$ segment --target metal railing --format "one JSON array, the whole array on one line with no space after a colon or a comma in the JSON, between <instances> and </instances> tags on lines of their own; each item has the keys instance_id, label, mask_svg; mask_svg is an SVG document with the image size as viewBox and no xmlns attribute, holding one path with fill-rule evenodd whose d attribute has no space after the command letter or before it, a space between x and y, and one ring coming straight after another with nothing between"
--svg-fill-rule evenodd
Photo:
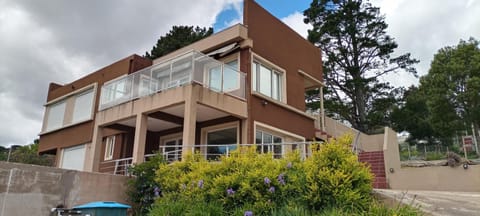
<instances>
[{"instance_id":1,"label":"metal railing","mask_svg":"<svg viewBox=\"0 0 480 216\"><path fill-rule=\"evenodd\" d=\"M310 156L312 151L311 150L312 144L317 144L320 142L291 142L289 143L276 143L254 144L224 144L180 145L161 146L158 153L162 155L167 162L170 163L181 160L183 151L194 152L203 156L210 161L218 161L223 156L229 157L233 151L240 147L251 146L256 146L257 153L271 153L272 157L278 159L293 151L298 151L302 159ZM100 172L118 175L129 175L128 169L132 164L132 157L101 162L100 168ZM144 156L144 161L148 160L148 158L155 156L156 154L149 154Z\"/></svg>"},{"instance_id":2,"label":"metal railing","mask_svg":"<svg viewBox=\"0 0 480 216\"><path fill-rule=\"evenodd\" d=\"M166 61L151 66L135 72L129 75L118 78L105 83L101 89L101 93L99 110L105 109L139 98L154 94L158 92L177 87L190 84L193 82L200 84L214 91L228 94L245 100L245 79L246 75L235 68L214 59L196 51L191 51Z\"/></svg>"}]
</instances>

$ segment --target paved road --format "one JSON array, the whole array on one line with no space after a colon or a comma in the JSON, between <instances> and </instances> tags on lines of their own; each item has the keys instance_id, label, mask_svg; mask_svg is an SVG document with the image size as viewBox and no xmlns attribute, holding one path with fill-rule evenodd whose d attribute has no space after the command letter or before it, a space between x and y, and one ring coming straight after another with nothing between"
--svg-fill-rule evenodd
<instances>
[{"instance_id":1,"label":"paved road","mask_svg":"<svg viewBox=\"0 0 480 216\"><path fill-rule=\"evenodd\" d=\"M480 193L472 192L456 192L434 191L408 191L394 190L374 189L380 196L389 198L398 201L420 207L426 213L433 216L480 216Z\"/></svg>"}]
</instances>

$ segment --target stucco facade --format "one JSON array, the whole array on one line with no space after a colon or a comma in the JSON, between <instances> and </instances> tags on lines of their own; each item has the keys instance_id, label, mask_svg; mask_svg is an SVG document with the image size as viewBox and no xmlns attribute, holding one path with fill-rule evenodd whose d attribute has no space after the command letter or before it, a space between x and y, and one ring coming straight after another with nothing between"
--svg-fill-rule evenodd
<instances>
[{"instance_id":1,"label":"stucco facade","mask_svg":"<svg viewBox=\"0 0 480 216\"><path fill-rule=\"evenodd\" d=\"M243 24L238 24L152 61L135 55L126 58L67 85L51 84L47 100L43 127L40 137L40 153L56 154L58 167L70 165L72 160L84 162L77 169L98 172L121 172L123 164L140 163L155 152L165 153L168 158L177 159L188 152L199 151L207 155L224 154L235 147L215 146L215 144L265 144L265 151L278 151L266 144L270 142L293 143L317 139L316 133L321 125L316 117L307 113L304 97L306 90L323 87L321 51L252 0L245 0ZM93 96L93 108L90 118L80 109L88 110L90 104L82 105L77 101L87 101ZM292 148L281 146L281 154ZM65 110L59 115L55 114L55 110ZM80 154L84 157L68 159Z\"/></svg>"}]
</instances>

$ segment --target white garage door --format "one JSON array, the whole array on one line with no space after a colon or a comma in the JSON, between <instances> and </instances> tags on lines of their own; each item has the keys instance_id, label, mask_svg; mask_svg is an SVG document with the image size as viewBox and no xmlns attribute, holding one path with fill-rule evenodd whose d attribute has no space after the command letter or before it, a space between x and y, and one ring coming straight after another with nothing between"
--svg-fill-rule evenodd
<instances>
[{"instance_id":1,"label":"white garage door","mask_svg":"<svg viewBox=\"0 0 480 216\"><path fill-rule=\"evenodd\" d=\"M82 171L83 170L85 154L85 145L80 145L72 147L66 148L65 149L64 147L63 152L61 164L61 168L67 169L78 170Z\"/></svg>"}]
</instances>

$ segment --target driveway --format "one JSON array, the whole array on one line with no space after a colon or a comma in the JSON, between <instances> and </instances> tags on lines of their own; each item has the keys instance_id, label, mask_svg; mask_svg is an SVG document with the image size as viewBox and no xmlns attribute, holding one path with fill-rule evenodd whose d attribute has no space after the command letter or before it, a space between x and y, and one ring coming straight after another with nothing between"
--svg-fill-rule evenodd
<instances>
[{"instance_id":1,"label":"driveway","mask_svg":"<svg viewBox=\"0 0 480 216\"><path fill-rule=\"evenodd\" d=\"M476 192L458 192L436 191L417 191L374 189L375 193L388 204L392 205L396 205L400 202L418 207L429 215L436 216L467 216L480 215L480 193Z\"/></svg>"}]
</instances>

